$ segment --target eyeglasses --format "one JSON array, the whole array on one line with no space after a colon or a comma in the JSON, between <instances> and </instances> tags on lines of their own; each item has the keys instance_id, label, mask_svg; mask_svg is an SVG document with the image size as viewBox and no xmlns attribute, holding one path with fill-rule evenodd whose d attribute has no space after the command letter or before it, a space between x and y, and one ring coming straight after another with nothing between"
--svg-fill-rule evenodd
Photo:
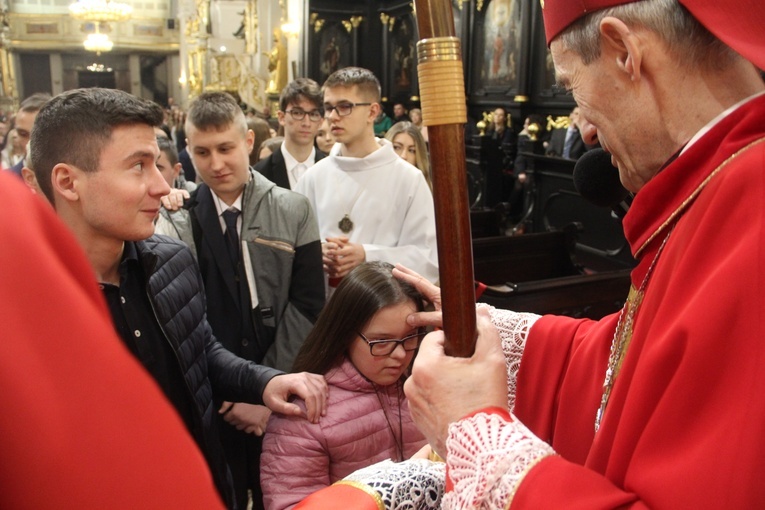
<instances>
[{"instance_id":1,"label":"eyeglasses","mask_svg":"<svg viewBox=\"0 0 765 510\"><path fill-rule=\"evenodd\" d=\"M370 348L370 353L374 356L386 356L391 354L397 347L400 343L402 345L405 351L413 351L417 349L426 333L416 333L405 337L401 339L390 339L370 340L363 334L359 332L359 336L366 342L367 342Z\"/></svg>"},{"instance_id":2,"label":"eyeglasses","mask_svg":"<svg viewBox=\"0 0 765 510\"><path fill-rule=\"evenodd\" d=\"M289 113L294 120L299 121L303 120L306 115L308 115L309 119L314 122L317 122L323 119L323 113L319 110L312 110L311 112L307 112L301 109L293 109L291 110L287 110L283 113Z\"/></svg>"},{"instance_id":3,"label":"eyeglasses","mask_svg":"<svg viewBox=\"0 0 765 510\"><path fill-rule=\"evenodd\" d=\"M351 114L355 106L370 106L374 103L359 103L343 102L333 106L325 103L324 108L325 111L324 116L329 117L333 111L337 111L338 116L342 117L347 116Z\"/></svg>"}]
</instances>

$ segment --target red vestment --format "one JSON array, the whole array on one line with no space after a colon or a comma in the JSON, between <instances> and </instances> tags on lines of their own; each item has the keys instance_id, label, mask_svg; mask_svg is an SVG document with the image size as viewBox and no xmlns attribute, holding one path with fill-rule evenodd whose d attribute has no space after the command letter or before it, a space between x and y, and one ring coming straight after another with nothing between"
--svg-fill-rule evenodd
<instances>
[{"instance_id":1,"label":"red vestment","mask_svg":"<svg viewBox=\"0 0 765 510\"><path fill-rule=\"evenodd\" d=\"M632 338L610 396L598 433L594 428L618 314L597 322L549 316L539 319L530 331L518 374L515 415L538 436L551 444L560 456L547 457L527 473L514 496L512 509L577 508L729 509L765 507L765 343L765 96L760 95L724 118L641 189L624 221L625 234L639 263L632 276L633 287L639 288L665 237L670 234L648 280L642 305L637 310Z\"/></svg>"},{"instance_id":2,"label":"red vestment","mask_svg":"<svg viewBox=\"0 0 765 510\"><path fill-rule=\"evenodd\" d=\"M450 475L442 508L498 508L527 509L744 509L765 507L765 407L762 403L765 387L765 213L765 95L760 95L726 116L655 177L638 194L624 222L625 233L639 262L631 278L638 289L650 271L644 298L635 316L633 333L597 435L594 427L619 314L596 321L547 316L535 320L526 338L516 382L514 413L535 435L552 445L554 452L501 409L487 409L451 425L447 442ZM308 498L300 508L324 508L341 489L334 485ZM515 324L504 332L515 335L524 328ZM368 496L364 503L375 509L374 499ZM363 500L363 489L352 493ZM434 471L433 483L441 482Z\"/></svg>"},{"instance_id":3,"label":"red vestment","mask_svg":"<svg viewBox=\"0 0 765 510\"><path fill-rule=\"evenodd\" d=\"M3 339L0 360L0 389L4 408L0 416L0 508L121 509L223 508L204 458L186 428L155 382L118 339L105 303L95 281L93 270L76 240L51 209L25 187L16 177L4 173L0 178L0 202L4 207L0 219L0 321Z\"/></svg>"}]
</instances>

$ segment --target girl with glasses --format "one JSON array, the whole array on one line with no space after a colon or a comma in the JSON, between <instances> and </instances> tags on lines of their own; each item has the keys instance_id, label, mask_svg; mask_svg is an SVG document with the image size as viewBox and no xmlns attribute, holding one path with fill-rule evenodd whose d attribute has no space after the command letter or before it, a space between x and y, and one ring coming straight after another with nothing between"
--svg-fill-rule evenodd
<instances>
[{"instance_id":1,"label":"girl with glasses","mask_svg":"<svg viewBox=\"0 0 765 510\"><path fill-rule=\"evenodd\" d=\"M290 508L312 493L333 483L360 468L388 459L399 461L409 458L427 443L413 423L403 389L415 353L425 333L408 325L406 319L410 314L424 309L422 299L414 287L393 277L391 264L380 262L366 262L357 267L342 280L321 314L296 358L293 370L324 374L329 385L327 412L316 425L297 417L273 414L264 437L261 461L261 483L266 510L280 510Z\"/></svg>"}]
</instances>

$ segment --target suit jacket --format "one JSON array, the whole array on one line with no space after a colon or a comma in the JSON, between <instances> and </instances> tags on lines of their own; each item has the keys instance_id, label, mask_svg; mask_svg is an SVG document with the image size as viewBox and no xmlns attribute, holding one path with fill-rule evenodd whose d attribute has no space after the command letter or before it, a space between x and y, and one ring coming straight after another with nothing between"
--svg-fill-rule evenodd
<instances>
[{"instance_id":1,"label":"suit jacket","mask_svg":"<svg viewBox=\"0 0 765 510\"><path fill-rule=\"evenodd\" d=\"M285 163L284 157L280 149L256 164L253 168L278 186L287 189L291 189ZM315 163L326 157L326 154L316 149Z\"/></svg>"},{"instance_id":2,"label":"suit jacket","mask_svg":"<svg viewBox=\"0 0 765 510\"><path fill-rule=\"evenodd\" d=\"M563 154L567 129L562 128L553 130L546 153L552 156L563 157ZM569 159L578 159L587 149L581 136L581 133L577 130L574 136L574 140L571 149Z\"/></svg>"},{"instance_id":3,"label":"suit jacket","mask_svg":"<svg viewBox=\"0 0 765 510\"><path fill-rule=\"evenodd\" d=\"M183 148L179 153L179 162L182 164L183 174L187 182L196 182L196 171L194 167L189 154L186 148Z\"/></svg>"}]
</instances>

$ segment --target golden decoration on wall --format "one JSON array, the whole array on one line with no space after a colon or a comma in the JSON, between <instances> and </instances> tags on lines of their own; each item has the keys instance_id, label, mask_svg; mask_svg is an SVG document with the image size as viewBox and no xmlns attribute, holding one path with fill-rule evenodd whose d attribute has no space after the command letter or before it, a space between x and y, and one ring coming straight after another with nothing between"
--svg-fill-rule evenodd
<instances>
[{"instance_id":1,"label":"golden decoration on wall","mask_svg":"<svg viewBox=\"0 0 765 510\"><path fill-rule=\"evenodd\" d=\"M529 139L534 142L538 141L538 137L540 130L541 132L541 127L536 123L531 123L526 129L528 133Z\"/></svg>"},{"instance_id":2,"label":"golden decoration on wall","mask_svg":"<svg viewBox=\"0 0 765 510\"><path fill-rule=\"evenodd\" d=\"M395 17L384 13L381 13L380 17L382 22L384 26L387 25L388 31L391 32L393 31L396 19Z\"/></svg>"},{"instance_id":3,"label":"golden decoration on wall","mask_svg":"<svg viewBox=\"0 0 765 510\"><path fill-rule=\"evenodd\" d=\"M552 116L547 116L547 131L554 129L567 129L571 122L570 116L558 116L554 120Z\"/></svg>"},{"instance_id":4,"label":"golden decoration on wall","mask_svg":"<svg viewBox=\"0 0 765 510\"><path fill-rule=\"evenodd\" d=\"M17 107L16 102L16 94L14 68L10 52L7 49L10 30L6 28L8 25L7 15L7 10L0 10L0 79L2 83L0 90L0 106L5 108L9 105L13 105L13 111Z\"/></svg>"},{"instance_id":5,"label":"golden decoration on wall","mask_svg":"<svg viewBox=\"0 0 765 510\"><path fill-rule=\"evenodd\" d=\"M239 65L234 55L230 54L214 55L210 62L211 66L210 71L210 83L215 85L216 88L222 90L236 90L239 79Z\"/></svg>"},{"instance_id":6,"label":"golden decoration on wall","mask_svg":"<svg viewBox=\"0 0 765 510\"><path fill-rule=\"evenodd\" d=\"M313 26L315 33L319 33L323 27L326 20L319 18L317 13L311 13L309 20L309 24Z\"/></svg>"},{"instance_id":7,"label":"golden decoration on wall","mask_svg":"<svg viewBox=\"0 0 765 510\"><path fill-rule=\"evenodd\" d=\"M259 30L258 32L259 22L257 12L257 7L255 2L248 2L245 7L244 16L245 50L247 54L256 54L258 51L258 40Z\"/></svg>"},{"instance_id":8,"label":"golden decoration on wall","mask_svg":"<svg viewBox=\"0 0 765 510\"><path fill-rule=\"evenodd\" d=\"M268 53L264 53L269 59L268 69L269 71L269 82L266 91L269 94L279 94L283 88L287 85L288 77L288 62L287 49L282 41L282 34L280 29L274 29L273 34L273 44L272 48Z\"/></svg>"},{"instance_id":9,"label":"golden decoration on wall","mask_svg":"<svg viewBox=\"0 0 765 510\"><path fill-rule=\"evenodd\" d=\"M204 74L207 50L204 48L198 48L189 51L188 58L188 74L189 94L191 98L195 97L203 92L204 82Z\"/></svg>"},{"instance_id":10,"label":"golden decoration on wall","mask_svg":"<svg viewBox=\"0 0 765 510\"><path fill-rule=\"evenodd\" d=\"M187 19L185 31L188 43L187 65L188 63L186 81L189 87L189 98L192 99L202 93L204 89L208 63L208 57L207 43L209 36L207 32L209 17L209 12L210 0L195 0L195 9L192 15Z\"/></svg>"},{"instance_id":11,"label":"golden decoration on wall","mask_svg":"<svg viewBox=\"0 0 765 510\"><path fill-rule=\"evenodd\" d=\"M476 9L478 13L479 12L483 9L484 1L485 0L478 0L476 5Z\"/></svg>"},{"instance_id":12,"label":"golden decoration on wall","mask_svg":"<svg viewBox=\"0 0 765 510\"><path fill-rule=\"evenodd\" d=\"M363 16L353 16L348 20L341 20L342 24L348 33L351 33L352 30L358 27L363 20Z\"/></svg>"}]
</instances>

